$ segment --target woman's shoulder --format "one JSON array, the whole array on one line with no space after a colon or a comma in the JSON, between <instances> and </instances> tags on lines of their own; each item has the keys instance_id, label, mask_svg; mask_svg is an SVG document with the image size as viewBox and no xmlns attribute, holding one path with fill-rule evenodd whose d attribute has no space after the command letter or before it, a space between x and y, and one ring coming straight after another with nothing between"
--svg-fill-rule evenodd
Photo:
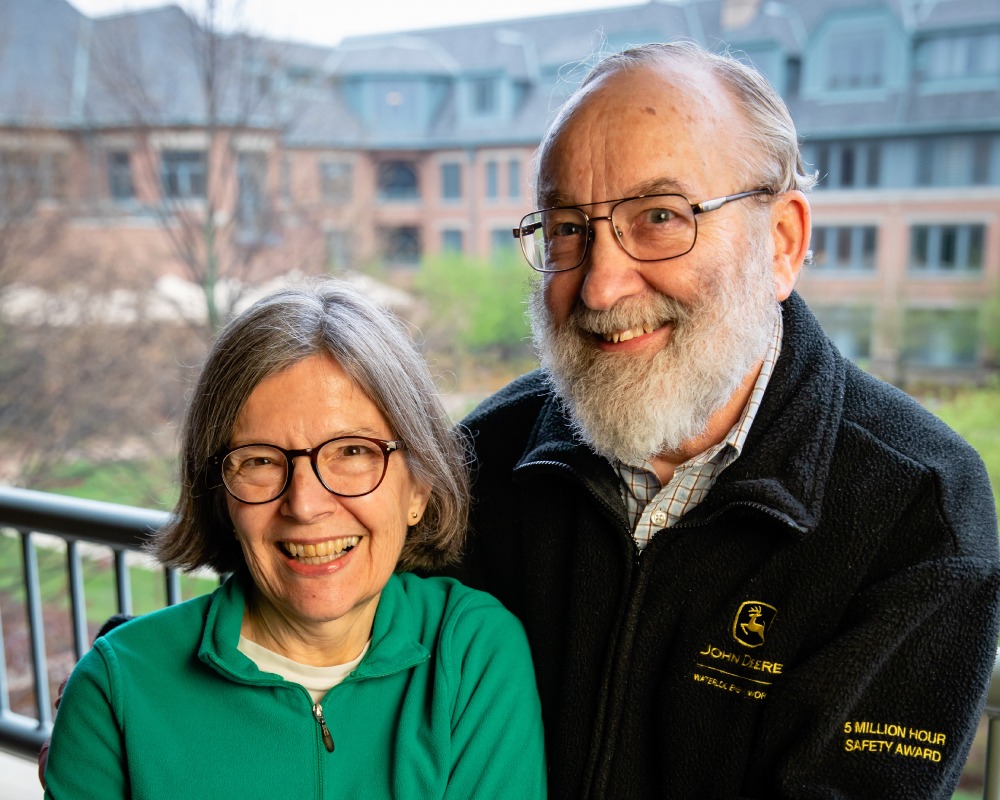
<instances>
[{"instance_id":1,"label":"woman's shoulder","mask_svg":"<svg viewBox=\"0 0 1000 800\"><path fill-rule=\"evenodd\" d=\"M134 617L110 629L95 641L95 648L114 652L118 658L132 654L143 659L160 657L165 647L175 650L184 649L183 644L188 642L195 647L202 636L205 618L214 593L208 593L177 604Z\"/></svg>"},{"instance_id":2,"label":"woman's shoulder","mask_svg":"<svg viewBox=\"0 0 1000 800\"><path fill-rule=\"evenodd\" d=\"M410 612L420 617L420 625L426 632L432 630L440 640L467 640L474 638L484 642L483 633L498 637L524 639L524 634L521 622L494 597L487 593L467 586L456 579L448 577L423 577L410 573L400 573L393 578L400 591Z\"/></svg>"},{"instance_id":3,"label":"woman's shoulder","mask_svg":"<svg viewBox=\"0 0 1000 800\"><path fill-rule=\"evenodd\" d=\"M438 608L445 612L460 610L482 609L484 613L495 614L500 617L513 617L496 598L487 593L470 587L455 578L440 576L425 577L410 573L399 573L393 577L409 602Z\"/></svg>"}]
</instances>

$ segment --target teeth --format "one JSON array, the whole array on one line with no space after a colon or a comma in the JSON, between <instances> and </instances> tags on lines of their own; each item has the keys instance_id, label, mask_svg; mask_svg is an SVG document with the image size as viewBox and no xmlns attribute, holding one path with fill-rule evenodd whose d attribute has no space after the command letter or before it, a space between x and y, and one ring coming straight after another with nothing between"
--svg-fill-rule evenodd
<instances>
[{"instance_id":1,"label":"teeth","mask_svg":"<svg viewBox=\"0 0 1000 800\"><path fill-rule=\"evenodd\" d=\"M643 326L617 332L602 335L606 342L621 343L642 335L651 333L655 328L650 325L643 325Z\"/></svg>"},{"instance_id":2,"label":"teeth","mask_svg":"<svg viewBox=\"0 0 1000 800\"><path fill-rule=\"evenodd\" d=\"M282 546L289 555L306 564L318 564L327 563L338 558L358 544L360 537L356 536L350 536L319 542L304 545L290 542L283 542Z\"/></svg>"}]
</instances>

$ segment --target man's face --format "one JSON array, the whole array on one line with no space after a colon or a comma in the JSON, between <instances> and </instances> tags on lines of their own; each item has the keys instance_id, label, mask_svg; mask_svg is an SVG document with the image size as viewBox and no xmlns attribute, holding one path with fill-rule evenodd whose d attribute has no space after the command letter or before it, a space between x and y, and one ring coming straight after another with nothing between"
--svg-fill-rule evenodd
<instances>
[{"instance_id":1,"label":"man's face","mask_svg":"<svg viewBox=\"0 0 1000 800\"><path fill-rule=\"evenodd\" d=\"M637 262L621 248L604 220L594 223L595 236L583 265L572 271L547 275L532 303L533 328L542 359L560 395L568 402L577 430L599 453L637 464L657 454L681 450L684 444L704 433L710 417L727 403L761 363L777 316L767 211L750 207L751 199L732 203L699 218L697 243L689 254L662 262ZM678 192L697 202L757 187L743 185L736 168L738 149L733 132L743 121L724 90L709 77L657 66L604 77L576 105L542 153L538 193L542 206L602 203L587 209L589 216L607 215L611 206L601 201L657 192Z\"/></svg>"}]
</instances>

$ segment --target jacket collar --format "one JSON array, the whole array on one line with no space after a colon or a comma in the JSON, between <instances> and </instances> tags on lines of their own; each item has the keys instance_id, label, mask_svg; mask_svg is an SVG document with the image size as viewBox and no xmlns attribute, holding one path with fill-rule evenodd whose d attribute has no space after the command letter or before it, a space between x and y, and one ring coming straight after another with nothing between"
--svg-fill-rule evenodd
<instances>
[{"instance_id":1,"label":"jacket collar","mask_svg":"<svg viewBox=\"0 0 1000 800\"><path fill-rule=\"evenodd\" d=\"M275 685L286 683L281 677L259 670L254 662L237 649L250 579L246 574L236 573L212 594L199 651L199 659L230 679L241 683ZM399 578L393 574L382 592L373 625L371 648L352 674L351 680L383 676L413 667L430 657L429 651L418 639L420 628L412 605L407 602L405 590Z\"/></svg>"},{"instance_id":2,"label":"jacket collar","mask_svg":"<svg viewBox=\"0 0 1000 800\"><path fill-rule=\"evenodd\" d=\"M801 535L817 526L843 408L845 384L845 366L802 299L794 292L782 306L784 325L783 347L740 457L720 475L708 498L681 521L681 527L702 523L733 503L755 506L783 521L790 530ZM544 403L524 453L515 468L515 477L541 470L567 470L604 504L617 509L622 505L616 472L611 464L573 436L563 404L551 392Z\"/></svg>"}]
</instances>

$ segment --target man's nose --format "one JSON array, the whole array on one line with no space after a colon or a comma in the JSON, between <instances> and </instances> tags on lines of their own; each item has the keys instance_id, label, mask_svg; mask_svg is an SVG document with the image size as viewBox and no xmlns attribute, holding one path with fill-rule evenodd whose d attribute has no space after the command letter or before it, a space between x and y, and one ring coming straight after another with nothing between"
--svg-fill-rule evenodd
<instances>
[{"instance_id":1,"label":"man's nose","mask_svg":"<svg viewBox=\"0 0 1000 800\"><path fill-rule=\"evenodd\" d=\"M645 283L640 271L642 263L633 258L627 253L614 228L610 216L590 218L590 242L584 262L581 267L585 274L580 291L580 297L587 307L596 310L609 310L623 299L643 292Z\"/></svg>"}]
</instances>

